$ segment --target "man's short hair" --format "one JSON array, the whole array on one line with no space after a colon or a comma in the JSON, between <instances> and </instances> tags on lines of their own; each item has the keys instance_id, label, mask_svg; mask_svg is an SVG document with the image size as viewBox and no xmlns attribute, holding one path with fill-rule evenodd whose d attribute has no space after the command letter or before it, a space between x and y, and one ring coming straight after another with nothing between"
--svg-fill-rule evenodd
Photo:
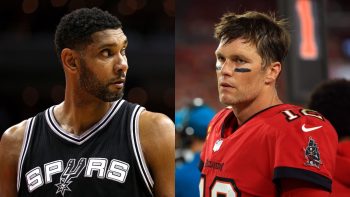
<instances>
[{"instance_id":1,"label":"man's short hair","mask_svg":"<svg viewBox=\"0 0 350 197\"><path fill-rule=\"evenodd\" d=\"M330 80L322 83L312 92L311 98L309 102L308 107L319 112L327 118L335 128L338 134L339 140L347 136L350 136L350 124L349 120L350 104L350 81L343 79L336 79Z\"/></svg>"},{"instance_id":2,"label":"man's short hair","mask_svg":"<svg viewBox=\"0 0 350 197\"><path fill-rule=\"evenodd\" d=\"M78 9L68 14L61 18L60 22L57 27L55 34L55 42L56 52L59 59L60 60L61 53L64 48L76 49L81 49L92 42L91 35L96 32L101 31L108 29L117 29L122 27L121 23L117 17L113 16L109 13L100 9L93 7L95 8L84 8Z\"/></svg>"},{"instance_id":3,"label":"man's short hair","mask_svg":"<svg viewBox=\"0 0 350 197\"><path fill-rule=\"evenodd\" d=\"M214 37L221 41L225 44L227 44L236 39L242 38L256 46L258 54L261 56L263 65L267 65L275 61L278 61L282 63L286 56L290 45L290 35L287 29L287 24L285 20L278 20L272 15L270 16L266 14L254 11L249 11L242 14L237 14L230 12L223 15L219 23L215 24L215 32Z\"/></svg>"}]
</instances>

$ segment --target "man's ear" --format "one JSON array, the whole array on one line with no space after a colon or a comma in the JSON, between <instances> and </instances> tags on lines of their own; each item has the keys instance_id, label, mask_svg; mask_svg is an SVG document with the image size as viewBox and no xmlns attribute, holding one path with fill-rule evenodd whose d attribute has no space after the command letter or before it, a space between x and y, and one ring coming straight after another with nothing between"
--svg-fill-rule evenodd
<instances>
[{"instance_id":1,"label":"man's ear","mask_svg":"<svg viewBox=\"0 0 350 197\"><path fill-rule=\"evenodd\" d=\"M276 81L281 71L281 63L279 62L274 62L270 64L267 68L267 74L265 79L265 83L268 84L269 84Z\"/></svg>"},{"instance_id":2,"label":"man's ear","mask_svg":"<svg viewBox=\"0 0 350 197\"><path fill-rule=\"evenodd\" d=\"M64 48L61 53L61 60L64 68L74 72L75 71L77 70L76 61L76 56L75 52L71 49L67 48Z\"/></svg>"}]
</instances>

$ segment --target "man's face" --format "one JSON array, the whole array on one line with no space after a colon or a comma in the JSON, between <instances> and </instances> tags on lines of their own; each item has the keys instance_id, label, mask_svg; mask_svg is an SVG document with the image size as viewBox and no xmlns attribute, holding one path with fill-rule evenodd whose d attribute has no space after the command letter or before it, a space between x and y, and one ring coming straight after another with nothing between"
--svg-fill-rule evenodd
<instances>
[{"instance_id":1,"label":"man's face","mask_svg":"<svg viewBox=\"0 0 350 197\"><path fill-rule=\"evenodd\" d=\"M216 67L217 73L219 98L221 103L229 106L233 106L242 104L246 105L255 100L260 94L264 84L265 71L262 68L262 60L255 46L241 38L239 38L225 44L221 41L215 53L216 57Z\"/></svg>"},{"instance_id":2,"label":"man's face","mask_svg":"<svg viewBox=\"0 0 350 197\"><path fill-rule=\"evenodd\" d=\"M93 42L85 48L80 60L81 66L79 78L80 87L90 94L93 95L103 101L108 102L114 101L122 98L128 66L125 52L127 45L127 39L122 30L120 29L109 29L97 32L91 35Z\"/></svg>"}]
</instances>

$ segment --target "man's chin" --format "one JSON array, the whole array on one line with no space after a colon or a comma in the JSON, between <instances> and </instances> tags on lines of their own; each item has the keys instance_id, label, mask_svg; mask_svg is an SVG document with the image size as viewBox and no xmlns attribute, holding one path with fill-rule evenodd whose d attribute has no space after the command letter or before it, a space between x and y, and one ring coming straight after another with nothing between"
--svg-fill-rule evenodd
<instances>
[{"instance_id":1,"label":"man's chin","mask_svg":"<svg viewBox=\"0 0 350 197\"><path fill-rule=\"evenodd\" d=\"M240 103L236 101L238 100L231 99L233 98L222 97L219 99L222 104L226 106L233 106L238 104Z\"/></svg>"},{"instance_id":2,"label":"man's chin","mask_svg":"<svg viewBox=\"0 0 350 197\"><path fill-rule=\"evenodd\" d=\"M221 103L226 106L231 106L232 104L232 103L225 100L220 100L220 104Z\"/></svg>"},{"instance_id":3,"label":"man's chin","mask_svg":"<svg viewBox=\"0 0 350 197\"><path fill-rule=\"evenodd\" d=\"M116 101L123 98L124 94L124 92L120 91L122 92L120 92L116 94L111 94L103 96L103 98L99 98L105 102L111 102Z\"/></svg>"},{"instance_id":4,"label":"man's chin","mask_svg":"<svg viewBox=\"0 0 350 197\"><path fill-rule=\"evenodd\" d=\"M232 103L232 99L224 95L220 95L219 99L222 104L227 105L231 105Z\"/></svg>"},{"instance_id":5,"label":"man's chin","mask_svg":"<svg viewBox=\"0 0 350 197\"><path fill-rule=\"evenodd\" d=\"M118 100L123 98L124 95L123 91L122 93L118 94L113 97L111 97L110 102Z\"/></svg>"},{"instance_id":6,"label":"man's chin","mask_svg":"<svg viewBox=\"0 0 350 197\"><path fill-rule=\"evenodd\" d=\"M120 99L123 98L124 94L124 88L123 88L121 89L120 89L116 91L115 90L113 91L109 91L109 95L105 96L112 100L115 101Z\"/></svg>"}]
</instances>

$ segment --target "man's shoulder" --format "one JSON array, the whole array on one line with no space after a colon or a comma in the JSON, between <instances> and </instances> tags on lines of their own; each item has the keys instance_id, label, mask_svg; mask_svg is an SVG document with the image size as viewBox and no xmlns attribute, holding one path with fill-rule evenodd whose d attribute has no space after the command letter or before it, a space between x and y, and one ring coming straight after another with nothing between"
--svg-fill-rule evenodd
<instances>
[{"instance_id":1,"label":"man's shoulder","mask_svg":"<svg viewBox=\"0 0 350 197\"><path fill-rule=\"evenodd\" d=\"M1 138L0 145L0 157L10 163L12 163L16 164L20 153L24 137L24 132L25 134L26 127L28 120L25 120L7 129L4 133Z\"/></svg>"},{"instance_id":2,"label":"man's shoulder","mask_svg":"<svg viewBox=\"0 0 350 197\"><path fill-rule=\"evenodd\" d=\"M1 142L6 141L16 142L17 141L22 141L20 140L24 138L23 137L27 124L28 120L23 120L23 121L8 128L3 134L1 138Z\"/></svg>"},{"instance_id":3,"label":"man's shoulder","mask_svg":"<svg viewBox=\"0 0 350 197\"><path fill-rule=\"evenodd\" d=\"M319 112L309 109L294 105L287 104L283 104L272 108L268 110L267 111L264 115L264 119L266 120L266 123L270 123L270 125L280 126L291 125L301 125L306 122L313 122L323 124L329 124L329 123Z\"/></svg>"},{"instance_id":4,"label":"man's shoulder","mask_svg":"<svg viewBox=\"0 0 350 197\"><path fill-rule=\"evenodd\" d=\"M145 110L141 113L140 118L140 120L139 125L140 135L143 140L142 141L146 140L147 141L153 141L163 140L174 139L175 131L175 127L173 121L167 116L165 114L153 112Z\"/></svg>"},{"instance_id":5,"label":"man's shoulder","mask_svg":"<svg viewBox=\"0 0 350 197\"><path fill-rule=\"evenodd\" d=\"M140 141L143 153L148 167L151 170L155 185L154 186L154 193L163 196L173 196L174 194L173 190L174 180L174 163L175 153L174 149L175 145L175 126L171 119L164 114L147 111L144 109L140 115L139 126L139 131Z\"/></svg>"},{"instance_id":6,"label":"man's shoulder","mask_svg":"<svg viewBox=\"0 0 350 197\"><path fill-rule=\"evenodd\" d=\"M278 131L287 134L296 134L300 133L308 134L311 132L322 133L326 133L335 137L336 137L336 132L331 124L323 115L316 111L306 108L301 107L295 105L285 104L275 109L275 112L265 119L264 123L268 125L270 129L271 127ZM284 132L288 130L289 132ZM291 131L296 131L292 133Z\"/></svg>"},{"instance_id":7,"label":"man's shoulder","mask_svg":"<svg viewBox=\"0 0 350 197\"><path fill-rule=\"evenodd\" d=\"M146 128L153 129L171 128L174 127L174 124L170 118L164 114L160 113L153 112L145 110L141 113L140 118L140 129Z\"/></svg>"}]
</instances>

